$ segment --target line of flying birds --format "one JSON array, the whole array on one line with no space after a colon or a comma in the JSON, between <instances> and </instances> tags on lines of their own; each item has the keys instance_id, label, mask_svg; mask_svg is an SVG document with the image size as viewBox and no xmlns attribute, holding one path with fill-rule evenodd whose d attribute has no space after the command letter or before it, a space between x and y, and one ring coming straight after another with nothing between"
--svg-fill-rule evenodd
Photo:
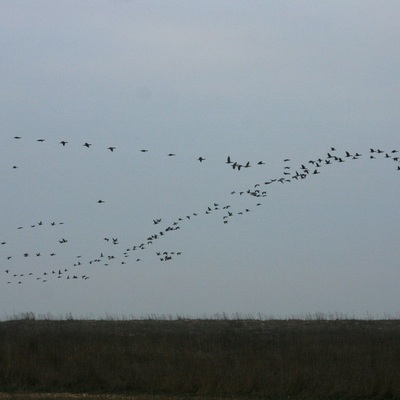
<instances>
[{"instance_id":1,"label":"line of flying birds","mask_svg":"<svg viewBox=\"0 0 400 400\"><path fill-rule=\"evenodd\" d=\"M90 277L81 271L85 265L90 265L98 263L108 267L114 265L124 265L128 263L128 259L135 251L138 255L132 257L135 263L142 261L139 253L149 248L165 236L184 227L185 222L202 215L208 215L217 213L221 214L221 220L223 224L228 224L231 219L238 215L243 215L251 211L251 207L239 208L234 210L231 204L223 204L216 202L205 206L203 210L180 216L174 220L165 223L163 218L154 218L152 225L158 229L149 235L144 236L142 241L122 250L118 254L108 246L121 246L119 238L111 237L104 237L103 239L107 246L98 256L84 261L81 255L77 255L75 261L67 266L59 266L43 272L36 271L22 272L13 271L13 267L6 265L16 258L19 264L24 260L39 257L56 257L56 251L44 254L40 250L33 253L23 252L15 255L3 254L7 249L7 240L0 240L0 261L4 268L3 275L7 284L23 284L28 277L42 283L62 279L87 281ZM302 164L295 169L291 167L289 158L283 159L284 166L281 175L263 182L255 183L252 187L237 191L231 191L229 195L247 196L258 199L255 205L257 207L262 205L261 198L267 197L267 186L278 183L283 184L305 179L311 176L320 174L323 167L330 165L343 163L349 160L356 160L362 157L362 153L346 151L340 155L334 146L325 155ZM386 150L370 148L368 154L370 159L382 158L390 160L396 163L396 169L400 172L400 160L397 149ZM181 255L182 251L158 250L153 252L160 262L170 261ZM234 170L238 171L252 167L250 161L243 162L235 161L228 155L224 163ZM25 226L31 228L65 225L64 222L57 222L53 221L44 223L42 220ZM69 240L61 236L57 239L58 245L68 245ZM58 143L64 147L69 143L63 139ZM83 147L91 148L92 144L84 141ZM110 146L106 148L112 152L116 151L116 146ZM259 160L254 165L265 165L265 161ZM202 163L207 159L201 156L197 160ZM36 139L37 142L43 143L46 139ZM104 204L105 200L99 199L98 204ZM26 227L20 225L15 228L20 230ZM15 136L14 140L21 140L21 136ZM169 153L168 157L173 157L176 153ZM145 154L149 149L140 149Z\"/></svg>"}]
</instances>

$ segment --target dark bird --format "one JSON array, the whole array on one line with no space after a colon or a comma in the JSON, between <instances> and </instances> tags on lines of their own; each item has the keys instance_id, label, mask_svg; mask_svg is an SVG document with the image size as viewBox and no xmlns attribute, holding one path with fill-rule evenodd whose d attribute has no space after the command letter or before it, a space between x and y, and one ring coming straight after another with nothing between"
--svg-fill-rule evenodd
<instances>
[{"instance_id":1,"label":"dark bird","mask_svg":"<svg viewBox=\"0 0 400 400\"><path fill-rule=\"evenodd\" d=\"M168 155L169 157L174 156L176 155L173 153L169 153Z\"/></svg>"},{"instance_id":2,"label":"dark bird","mask_svg":"<svg viewBox=\"0 0 400 400\"><path fill-rule=\"evenodd\" d=\"M139 150L144 153L144 152L148 152L148 150L146 149L141 149L143 150Z\"/></svg>"},{"instance_id":3,"label":"dark bird","mask_svg":"<svg viewBox=\"0 0 400 400\"><path fill-rule=\"evenodd\" d=\"M205 160L205 158L201 157L199 157L198 160L199 161L201 162Z\"/></svg>"},{"instance_id":4,"label":"dark bird","mask_svg":"<svg viewBox=\"0 0 400 400\"><path fill-rule=\"evenodd\" d=\"M102 200L98 200L99 205L100 203L104 203L106 202Z\"/></svg>"},{"instance_id":5,"label":"dark bird","mask_svg":"<svg viewBox=\"0 0 400 400\"><path fill-rule=\"evenodd\" d=\"M43 142L46 140L44 139L37 139L37 142Z\"/></svg>"},{"instance_id":6,"label":"dark bird","mask_svg":"<svg viewBox=\"0 0 400 400\"><path fill-rule=\"evenodd\" d=\"M14 136L14 139L21 139L21 137L19 136Z\"/></svg>"},{"instance_id":7,"label":"dark bird","mask_svg":"<svg viewBox=\"0 0 400 400\"><path fill-rule=\"evenodd\" d=\"M61 141L60 144L62 144L64 146L69 142L65 141Z\"/></svg>"},{"instance_id":8,"label":"dark bird","mask_svg":"<svg viewBox=\"0 0 400 400\"><path fill-rule=\"evenodd\" d=\"M112 146L108 147L108 149L112 152L117 148L115 147Z\"/></svg>"},{"instance_id":9,"label":"dark bird","mask_svg":"<svg viewBox=\"0 0 400 400\"><path fill-rule=\"evenodd\" d=\"M228 156L227 159L226 164L231 164L232 162L230 158L230 156Z\"/></svg>"},{"instance_id":10,"label":"dark bird","mask_svg":"<svg viewBox=\"0 0 400 400\"><path fill-rule=\"evenodd\" d=\"M86 142L82 145L88 148L93 145L91 144Z\"/></svg>"}]
</instances>

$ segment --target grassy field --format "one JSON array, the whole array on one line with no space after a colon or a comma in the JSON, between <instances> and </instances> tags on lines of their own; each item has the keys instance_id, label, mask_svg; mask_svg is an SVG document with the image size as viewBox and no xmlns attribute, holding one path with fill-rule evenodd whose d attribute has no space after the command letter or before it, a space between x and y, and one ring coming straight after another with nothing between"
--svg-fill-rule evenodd
<instances>
[{"instance_id":1,"label":"grassy field","mask_svg":"<svg viewBox=\"0 0 400 400\"><path fill-rule=\"evenodd\" d=\"M291 398L304 399L400 399L400 320L357 320L347 319L333 320L317 319L311 320L199 319L81 320L38 320L26 318L0 322L0 399L48 398L123 399L150 400L185 399L252 398L275 399Z\"/></svg>"}]
</instances>

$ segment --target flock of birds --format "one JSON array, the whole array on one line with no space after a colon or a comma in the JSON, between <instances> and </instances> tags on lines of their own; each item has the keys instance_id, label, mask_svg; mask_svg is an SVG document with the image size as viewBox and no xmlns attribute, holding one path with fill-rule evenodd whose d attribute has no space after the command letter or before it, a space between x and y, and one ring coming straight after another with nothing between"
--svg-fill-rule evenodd
<instances>
[{"instance_id":1,"label":"flock of birds","mask_svg":"<svg viewBox=\"0 0 400 400\"><path fill-rule=\"evenodd\" d=\"M202 209L192 213L180 216L171 221L158 217L152 220L153 231L149 235L145 235L141 241L123 249L118 237L104 237L102 251L95 257L87 259L81 255L77 255L71 264L61 266L57 261L57 250L46 253L39 250L32 252L22 252L18 254L8 254L7 239L0 237L0 262L2 267L2 282L21 285L29 280L44 283L60 279L85 281L91 278L85 271L85 266L99 264L107 267L141 262L141 254L145 251L153 250L157 260L164 262L173 260L182 254L182 250L174 250L154 249L159 242L166 236L184 227L187 222L197 217L218 213L223 224L228 224L235 216L244 215L252 210L252 206L244 207L234 209L233 205L217 202L213 202ZM343 163L365 157L370 159L383 158L394 162L396 169L400 172L400 158L398 149L383 150L376 148L370 148L367 154L347 151L339 152L335 147L331 147L323 156L308 161L294 168L291 164L291 159L284 158L282 172L274 178L258 182L253 185L242 190L230 190L230 196L248 196L256 200L255 204L256 208L262 205L262 199L267 197L267 189L272 185L280 185L302 180L321 173L322 169L330 165ZM25 226L23 225L16 226L16 230L31 229L53 229L52 234L56 236L57 246L68 246L70 240L61 232L64 221L46 221L40 220ZM50 257L54 267L45 271L31 270L21 272L11 264L16 258L19 266L25 260L27 267L31 258ZM255 166L259 167L267 164L262 159L254 162L234 160L228 155L223 164L235 171L242 171ZM110 146L104 149L113 153L117 151L117 146ZM58 144L64 148L68 147L69 143L65 140L61 140ZM92 149L92 143L85 142L81 145L88 149ZM195 160L201 163L208 161L205 157L200 156ZM107 202L103 199L98 199L97 204L103 204ZM22 136L15 136L13 140L23 140ZM175 157L176 153L167 153L167 157ZM37 139L37 143L44 143L46 139ZM150 149L139 149L143 153L147 153ZM13 165L12 169L17 169L18 165Z\"/></svg>"}]
</instances>

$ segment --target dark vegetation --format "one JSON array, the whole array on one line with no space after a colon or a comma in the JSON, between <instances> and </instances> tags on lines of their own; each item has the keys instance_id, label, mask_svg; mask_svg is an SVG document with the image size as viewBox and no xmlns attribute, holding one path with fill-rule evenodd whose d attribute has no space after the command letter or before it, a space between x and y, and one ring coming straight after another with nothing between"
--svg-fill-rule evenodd
<instances>
[{"instance_id":1,"label":"dark vegetation","mask_svg":"<svg viewBox=\"0 0 400 400\"><path fill-rule=\"evenodd\" d=\"M280 398L335 399L400 398L400 320L306 319L273 320L237 319L200 319L82 320L38 320L27 318L0 322L0 393L36 393L55 392L104 394L106 393L174 397L223 398Z\"/></svg>"}]
</instances>

